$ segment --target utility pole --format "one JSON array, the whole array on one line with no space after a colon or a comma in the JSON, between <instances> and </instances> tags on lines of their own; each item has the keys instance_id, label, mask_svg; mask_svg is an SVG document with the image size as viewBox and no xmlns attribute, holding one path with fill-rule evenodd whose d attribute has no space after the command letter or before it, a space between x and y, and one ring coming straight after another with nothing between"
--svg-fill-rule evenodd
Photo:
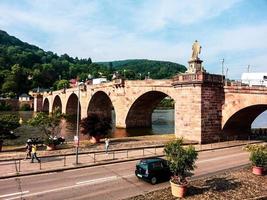
<instances>
[{"instance_id":1,"label":"utility pole","mask_svg":"<svg viewBox=\"0 0 267 200\"><path fill-rule=\"evenodd\" d=\"M250 71L250 65L248 65L247 69L247 73L251 72Z\"/></svg>"},{"instance_id":2,"label":"utility pole","mask_svg":"<svg viewBox=\"0 0 267 200\"><path fill-rule=\"evenodd\" d=\"M222 83L223 83L224 69L224 57L222 60L222 65L221 63L222 67L221 65L222 69Z\"/></svg>"}]
</instances>

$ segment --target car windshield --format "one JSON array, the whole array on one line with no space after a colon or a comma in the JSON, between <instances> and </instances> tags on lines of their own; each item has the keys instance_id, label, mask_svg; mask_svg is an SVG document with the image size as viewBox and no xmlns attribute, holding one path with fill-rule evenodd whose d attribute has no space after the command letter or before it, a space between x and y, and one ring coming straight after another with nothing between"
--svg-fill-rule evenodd
<instances>
[{"instance_id":1,"label":"car windshield","mask_svg":"<svg viewBox=\"0 0 267 200\"><path fill-rule=\"evenodd\" d=\"M146 170L148 169L148 164L145 162L143 162L141 161L138 166L143 169Z\"/></svg>"}]
</instances>

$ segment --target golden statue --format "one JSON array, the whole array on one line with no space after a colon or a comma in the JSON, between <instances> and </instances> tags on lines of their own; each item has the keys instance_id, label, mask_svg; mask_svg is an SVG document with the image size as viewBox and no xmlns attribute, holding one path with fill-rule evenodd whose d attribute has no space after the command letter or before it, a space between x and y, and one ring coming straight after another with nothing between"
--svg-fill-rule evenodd
<instances>
[{"instance_id":1,"label":"golden statue","mask_svg":"<svg viewBox=\"0 0 267 200\"><path fill-rule=\"evenodd\" d=\"M201 52L201 48L202 48L196 39L194 43L192 46L192 54L191 59L193 60L197 60L200 58L198 56Z\"/></svg>"}]
</instances>

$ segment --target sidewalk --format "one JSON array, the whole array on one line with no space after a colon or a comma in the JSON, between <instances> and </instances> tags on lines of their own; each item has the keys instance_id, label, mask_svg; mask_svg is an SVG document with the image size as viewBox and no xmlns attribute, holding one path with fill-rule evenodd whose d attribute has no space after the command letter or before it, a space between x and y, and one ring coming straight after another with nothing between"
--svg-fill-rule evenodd
<instances>
[{"instance_id":1,"label":"sidewalk","mask_svg":"<svg viewBox=\"0 0 267 200\"><path fill-rule=\"evenodd\" d=\"M163 145L145 146L134 148L111 148L107 155L103 150L90 151L84 152L80 152L78 156L78 165L75 164L76 160L76 155L73 153L63 155L59 155L45 156L40 157L41 163L36 162L34 163L30 163L30 159L26 160L18 159L0 160L0 179L18 176L45 173L52 172L61 171L78 168L88 167L93 166L113 163L124 162L134 160L138 160L142 158L154 156L163 156ZM203 151L216 149L227 148L237 146L241 146L245 145L249 143L256 143L262 141L227 141L229 142L224 142L202 145L194 145L198 151Z\"/></svg>"}]
</instances>

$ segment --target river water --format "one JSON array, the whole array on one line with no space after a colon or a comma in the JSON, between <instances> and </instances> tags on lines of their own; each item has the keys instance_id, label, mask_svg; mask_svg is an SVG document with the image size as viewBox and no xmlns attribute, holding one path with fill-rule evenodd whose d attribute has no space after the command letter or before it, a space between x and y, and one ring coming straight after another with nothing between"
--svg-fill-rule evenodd
<instances>
[{"instance_id":1,"label":"river water","mask_svg":"<svg viewBox=\"0 0 267 200\"><path fill-rule=\"evenodd\" d=\"M163 134L167 134L174 133L174 111L175 110L172 109L168 110L154 110L154 111L152 115L152 128L130 129L121 129L115 128L115 124L113 124L113 128L112 133L110 136L115 138L124 137L135 136L148 135ZM76 133L76 121L71 122L63 120L62 123L62 127L61 134L68 140L73 140L73 138ZM265 111L265 112L258 116L252 125L252 128L267 128L267 111ZM24 122L28 120L33 117L34 113L35 112L27 111L21 111L17 112L12 112L20 116ZM86 137L82 136L81 135L81 139L86 139Z\"/></svg>"}]
</instances>

